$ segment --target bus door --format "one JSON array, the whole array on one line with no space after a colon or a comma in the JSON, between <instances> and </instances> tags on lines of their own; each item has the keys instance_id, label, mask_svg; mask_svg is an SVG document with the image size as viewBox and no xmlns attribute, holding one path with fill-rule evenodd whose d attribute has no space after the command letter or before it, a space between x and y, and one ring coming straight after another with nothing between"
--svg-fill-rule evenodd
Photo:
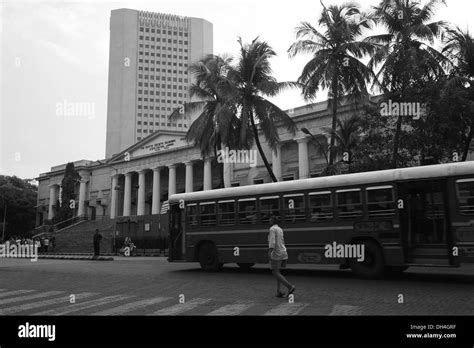
<instances>
[{"instance_id":1,"label":"bus door","mask_svg":"<svg viewBox=\"0 0 474 348\"><path fill-rule=\"evenodd\" d=\"M184 239L184 224L182 220L184 216L182 213L182 209L180 209L179 204L175 204L170 207L169 213L170 215L169 235L170 239L169 254L169 261L185 261Z\"/></svg>"},{"instance_id":2,"label":"bus door","mask_svg":"<svg viewBox=\"0 0 474 348\"><path fill-rule=\"evenodd\" d=\"M447 184L446 180L425 180L398 184L398 198L403 200L404 208L400 210L400 224L402 241L404 248L405 262L412 264L435 265L451 265L453 261L450 255L452 240L449 217L449 207L447 193Z\"/></svg>"}]
</instances>

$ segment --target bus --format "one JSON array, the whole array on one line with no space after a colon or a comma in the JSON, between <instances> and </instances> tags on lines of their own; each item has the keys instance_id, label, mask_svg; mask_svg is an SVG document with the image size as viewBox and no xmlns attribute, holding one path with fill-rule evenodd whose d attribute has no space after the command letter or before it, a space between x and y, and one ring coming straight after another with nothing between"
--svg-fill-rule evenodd
<instances>
[{"instance_id":1,"label":"bus","mask_svg":"<svg viewBox=\"0 0 474 348\"><path fill-rule=\"evenodd\" d=\"M169 231L170 249L168 261L199 262L204 271L218 271L225 263L236 263L241 267L249 267L261 263L268 263L268 245L269 219L272 215L278 216L283 230L288 254L288 264L334 264L343 269L349 268L360 277L377 278L388 272L402 272L411 266L456 267L474 261L474 161L463 162L339 175L187 193L174 194L169 199ZM364 251L364 258L356 258L343 252L354 250L356 246Z\"/></svg>"}]
</instances>

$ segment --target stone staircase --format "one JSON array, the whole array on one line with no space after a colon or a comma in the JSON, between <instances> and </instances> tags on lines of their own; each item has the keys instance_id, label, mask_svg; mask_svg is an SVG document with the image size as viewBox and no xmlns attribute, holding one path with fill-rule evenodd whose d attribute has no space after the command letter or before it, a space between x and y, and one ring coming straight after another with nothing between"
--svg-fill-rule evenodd
<instances>
[{"instance_id":1,"label":"stone staircase","mask_svg":"<svg viewBox=\"0 0 474 348\"><path fill-rule=\"evenodd\" d=\"M53 251L50 246L48 252L55 253L86 253L93 254L93 236L95 232L95 229L99 229L102 239L100 246L101 253L111 253L112 251L113 237L115 222L109 219L104 219L100 220L89 220L59 231L54 234L56 242L56 247Z\"/></svg>"}]
</instances>

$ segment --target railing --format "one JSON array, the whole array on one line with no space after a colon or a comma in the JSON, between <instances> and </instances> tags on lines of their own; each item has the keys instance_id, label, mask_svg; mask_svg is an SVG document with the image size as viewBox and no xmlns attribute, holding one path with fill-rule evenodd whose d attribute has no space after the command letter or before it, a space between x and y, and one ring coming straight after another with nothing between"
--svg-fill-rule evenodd
<instances>
[{"instance_id":1,"label":"railing","mask_svg":"<svg viewBox=\"0 0 474 348\"><path fill-rule=\"evenodd\" d=\"M53 230L56 231L64 228L81 221L88 220L88 217L85 215L81 216L76 216L69 219L64 220L54 225L53 226Z\"/></svg>"}]
</instances>

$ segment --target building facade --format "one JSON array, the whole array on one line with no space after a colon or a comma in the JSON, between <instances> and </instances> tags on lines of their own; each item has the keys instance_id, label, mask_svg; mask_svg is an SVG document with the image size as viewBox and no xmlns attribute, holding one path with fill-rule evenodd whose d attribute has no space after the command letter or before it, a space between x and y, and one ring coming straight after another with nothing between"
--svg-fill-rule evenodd
<instances>
[{"instance_id":1,"label":"building facade","mask_svg":"<svg viewBox=\"0 0 474 348\"><path fill-rule=\"evenodd\" d=\"M188 90L192 80L188 70L189 65L197 61L206 55L213 53L213 27L211 23L203 19L126 9L111 10L108 92L106 148L106 158L109 158L155 132L159 130L170 131L185 131L190 123L190 119L178 118L170 121L168 117L172 110L190 100Z\"/></svg>"},{"instance_id":2,"label":"building facade","mask_svg":"<svg viewBox=\"0 0 474 348\"><path fill-rule=\"evenodd\" d=\"M90 218L132 216L159 214L163 204L170 194L219 188L272 182L259 154L255 167L249 163L219 163L215 157L202 158L198 147L184 141L186 131L159 130L108 159L101 161L90 161L84 160L75 162L75 167L81 177L76 190L78 195L74 209L74 216L86 216ZM318 175L326 164L324 157L320 154L313 139L299 130L305 127L321 142L329 140L322 134L322 129L331 125L331 115L326 101L286 111L294 120L298 129L295 134L288 132L283 126L279 130L280 142L275 152L271 150L261 134L260 138L265 153L279 181L301 179ZM60 185L65 172L66 163L52 168L50 172L40 174L38 194L37 225L41 225L45 219L52 219L55 215L60 194ZM349 106L343 106L339 112L340 117L349 116L355 111ZM224 166L224 177L222 182L219 166ZM255 146L252 151L257 151Z\"/></svg>"}]
</instances>

